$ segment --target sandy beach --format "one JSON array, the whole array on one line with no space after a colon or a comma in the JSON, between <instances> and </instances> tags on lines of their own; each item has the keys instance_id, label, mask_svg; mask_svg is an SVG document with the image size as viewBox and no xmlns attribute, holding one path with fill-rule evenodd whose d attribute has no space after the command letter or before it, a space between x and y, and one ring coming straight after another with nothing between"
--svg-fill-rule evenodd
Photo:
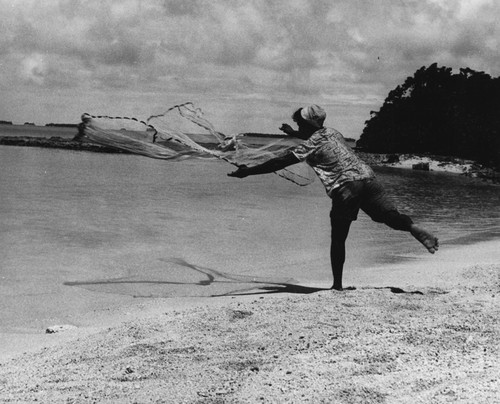
<instances>
[{"instance_id":1,"label":"sandy beach","mask_svg":"<svg viewBox=\"0 0 500 404\"><path fill-rule=\"evenodd\" d=\"M359 1L127 1L1 1L0 55L2 100L0 107L0 404L248 404L416 404L500 404L500 113L500 39L500 0Z\"/></svg>"},{"instance_id":2,"label":"sandy beach","mask_svg":"<svg viewBox=\"0 0 500 404\"><path fill-rule=\"evenodd\" d=\"M0 402L88 403L227 403L335 402L342 403L500 403L500 309L498 304L500 289L500 248L497 240L472 245L447 247L436 255L402 264L346 274L346 284L356 286L355 290L340 292L320 290L312 285L294 288L262 287L250 295L197 299L151 299L110 312L88 313L93 320L88 326L49 334L32 335L24 338L12 334L10 350L4 345L1 354L0 379Z\"/></svg>"}]
</instances>

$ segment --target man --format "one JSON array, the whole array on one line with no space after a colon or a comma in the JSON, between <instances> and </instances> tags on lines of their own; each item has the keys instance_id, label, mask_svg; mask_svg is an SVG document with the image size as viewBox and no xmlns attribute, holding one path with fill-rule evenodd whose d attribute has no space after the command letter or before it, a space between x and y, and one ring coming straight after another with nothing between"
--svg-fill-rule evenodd
<instances>
[{"instance_id":1,"label":"man","mask_svg":"<svg viewBox=\"0 0 500 404\"><path fill-rule=\"evenodd\" d=\"M233 177L242 178L251 175L271 173L300 162L304 161L312 167L324 185L327 193L332 200L332 209L330 214L331 228L331 263L334 281L331 289L343 291L342 278L345 257L345 243L352 221L356 220L360 208L376 222L384 223L394 229L409 232L433 254L438 250L438 239L430 233L414 224L410 217L401 214L387 196L383 188L376 179L373 170L354 153L344 140L342 135L334 129L322 126L327 114L318 104L296 110L292 117L299 129L295 132L289 125L283 124L279 129L291 137L296 137L304 141L284 155L252 167L242 166L228 175Z\"/></svg>"}]
</instances>

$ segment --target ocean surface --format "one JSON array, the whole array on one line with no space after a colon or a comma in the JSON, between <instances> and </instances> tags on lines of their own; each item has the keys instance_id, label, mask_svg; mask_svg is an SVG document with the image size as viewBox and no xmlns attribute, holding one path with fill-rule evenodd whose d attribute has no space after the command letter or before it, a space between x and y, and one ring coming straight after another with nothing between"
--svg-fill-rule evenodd
<instances>
[{"instance_id":1,"label":"ocean surface","mask_svg":"<svg viewBox=\"0 0 500 404\"><path fill-rule=\"evenodd\" d=\"M329 217L330 201L318 180L306 187L300 187L273 174L239 179L226 177L233 167L223 162L214 160L188 160L180 162L168 162L137 156L9 146L0 147L0 332L27 332L56 324L77 324L79 315L107 306L112 307L133 299L168 298L246 293L269 284L312 283L329 287L332 281L329 260ZM442 247L500 238L500 187L453 174L426 172L380 167L376 172L403 212L438 235ZM346 273L387 264L419 259L429 253L410 236L373 222L361 212L358 221L353 224L348 242Z\"/></svg>"}]
</instances>

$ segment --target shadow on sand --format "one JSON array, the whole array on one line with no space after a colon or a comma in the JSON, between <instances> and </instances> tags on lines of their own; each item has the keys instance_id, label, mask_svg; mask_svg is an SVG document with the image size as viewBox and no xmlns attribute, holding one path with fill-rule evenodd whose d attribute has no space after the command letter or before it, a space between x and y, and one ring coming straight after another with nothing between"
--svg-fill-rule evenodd
<instances>
[{"instance_id":1,"label":"shadow on sand","mask_svg":"<svg viewBox=\"0 0 500 404\"><path fill-rule=\"evenodd\" d=\"M212 286L218 284L227 284L226 290L231 289L227 292L209 294L210 297L229 296L260 294L284 293L308 294L329 289L304 286L299 285L294 279L286 278L261 277L226 273L213 269L192 264L180 258L173 258L169 259L161 259L161 261L183 267L202 275L205 278L192 282L186 282L163 280L135 279L131 277L127 277L81 281L73 281L63 282L67 286L74 286L88 288L103 286L108 288L114 285L126 285L130 286L137 285L172 285L202 287ZM152 295L135 295L135 297L152 297Z\"/></svg>"},{"instance_id":2,"label":"shadow on sand","mask_svg":"<svg viewBox=\"0 0 500 404\"><path fill-rule=\"evenodd\" d=\"M162 280L132 279L131 277L98 280L64 282L64 285L82 287L103 286L107 287L115 285L163 285L198 286L202 287L211 286L215 284L227 284L228 292L208 294L207 297L240 296L284 293L293 294L309 294L330 290L330 288L322 288L299 285L294 279L284 279L243 275L231 274L205 267L192 264L180 258L173 258L169 259L162 259L162 261L187 268L202 275L207 278L194 282L185 282ZM364 287L361 289L388 289L393 293L398 294L403 293L423 295L421 291L415 291L407 292L400 288L388 286L389 287ZM133 297L156 297L151 294L139 294L135 293ZM344 289L345 291L356 290L353 286ZM231 284L235 286L240 284L240 287L232 288ZM171 297L167 295L163 297Z\"/></svg>"}]
</instances>

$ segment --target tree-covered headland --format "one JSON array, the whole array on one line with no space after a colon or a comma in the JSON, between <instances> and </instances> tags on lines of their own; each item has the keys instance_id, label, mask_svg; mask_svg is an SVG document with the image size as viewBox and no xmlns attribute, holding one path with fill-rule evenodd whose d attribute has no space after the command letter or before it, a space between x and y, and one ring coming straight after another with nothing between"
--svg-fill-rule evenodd
<instances>
[{"instance_id":1,"label":"tree-covered headland","mask_svg":"<svg viewBox=\"0 0 500 404\"><path fill-rule=\"evenodd\" d=\"M426 153L471 159L493 167L500 168L500 77L494 78L483 72L478 72L464 67L454 75L451 68L438 67L436 63L427 67L423 67L416 71L413 77L408 77L403 84L390 91L378 113L372 110L370 119L365 122L365 127L357 144L363 151L378 153Z\"/></svg>"}]
</instances>

